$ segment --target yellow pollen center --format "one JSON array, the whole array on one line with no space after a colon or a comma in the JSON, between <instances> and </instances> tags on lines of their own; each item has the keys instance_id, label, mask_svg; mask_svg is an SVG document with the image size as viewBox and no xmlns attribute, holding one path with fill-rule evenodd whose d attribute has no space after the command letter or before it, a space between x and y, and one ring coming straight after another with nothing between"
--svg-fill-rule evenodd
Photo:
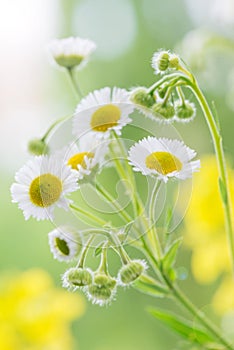
<instances>
[{"instance_id":1,"label":"yellow pollen center","mask_svg":"<svg viewBox=\"0 0 234 350\"><path fill-rule=\"evenodd\" d=\"M95 131L102 132L106 132L108 129L113 127L117 125L121 115L121 111L117 106L110 104L108 104L97 109L92 115L90 125L91 123L91 128Z\"/></svg>"},{"instance_id":2,"label":"yellow pollen center","mask_svg":"<svg viewBox=\"0 0 234 350\"><path fill-rule=\"evenodd\" d=\"M166 175L175 171L178 171L182 169L182 164L180 160L176 157L170 153L166 152L154 152L145 158L145 163L147 167L147 168L155 170L159 173L163 175Z\"/></svg>"},{"instance_id":3,"label":"yellow pollen center","mask_svg":"<svg viewBox=\"0 0 234 350\"><path fill-rule=\"evenodd\" d=\"M86 169L86 164L84 159L86 155L88 158L92 158L94 157L94 153L90 152L81 152L83 153L78 153L73 156L69 159L67 164L71 166L73 170L74 169L77 170L77 166L80 165L85 169Z\"/></svg>"},{"instance_id":4,"label":"yellow pollen center","mask_svg":"<svg viewBox=\"0 0 234 350\"><path fill-rule=\"evenodd\" d=\"M39 176L33 180L30 186L29 191L29 195L31 200L34 205L41 207L47 207L55 203L59 198L61 194L62 190L62 184L61 180L57 177L53 175L48 173L49 174L44 174Z\"/></svg>"}]
</instances>

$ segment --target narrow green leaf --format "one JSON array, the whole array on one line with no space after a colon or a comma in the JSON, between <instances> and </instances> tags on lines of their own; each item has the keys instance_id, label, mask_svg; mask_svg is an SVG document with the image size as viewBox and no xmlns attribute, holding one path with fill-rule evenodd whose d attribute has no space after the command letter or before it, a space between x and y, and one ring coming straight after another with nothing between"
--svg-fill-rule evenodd
<instances>
[{"instance_id":1,"label":"narrow green leaf","mask_svg":"<svg viewBox=\"0 0 234 350\"><path fill-rule=\"evenodd\" d=\"M171 207L167 208L165 219L165 231L166 233L170 232L170 227L173 217L173 211Z\"/></svg>"},{"instance_id":2,"label":"narrow green leaf","mask_svg":"<svg viewBox=\"0 0 234 350\"><path fill-rule=\"evenodd\" d=\"M173 266L175 262L178 250L182 242L182 238L178 238L180 239L175 240L169 247L167 251L162 260L162 263L165 271L169 271Z\"/></svg>"},{"instance_id":3,"label":"narrow green leaf","mask_svg":"<svg viewBox=\"0 0 234 350\"><path fill-rule=\"evenodd\" d=\"M227 191L226 187L221 178L219 178L219 186L222 199L224 204L226 205L227 203Z\"/></svg>"},{"instance_id":4,"label":"narrow green leaf","mask_svg":"<svg viewBox=\"0 0 234 350\"><path fill-rule=\"evenodd\" d=\"M174 315L161 310L151 309L147 311L154 317L161 321L165 324L171 329L182 336L183 337L192 342L195 343L202 345L207 344L211 344L214 342L213 338L202 329L198 326L189 322L188 321L178 317L177 315Z\"/></svg>"},{"instance_id":5,"label":"narrow green leaf","mask_svg":"<svg viewBox=\"0 0 234 350\"><path fill-rule=\"evenodd\" d=\"M168 293L169 292L167 288L162 285L158 282L146 275L144 275L136 281L134 282L133 286L138 290L145 294L151 295L152 296L161 298L166 296Z\"/></svg>"}]
</instances>

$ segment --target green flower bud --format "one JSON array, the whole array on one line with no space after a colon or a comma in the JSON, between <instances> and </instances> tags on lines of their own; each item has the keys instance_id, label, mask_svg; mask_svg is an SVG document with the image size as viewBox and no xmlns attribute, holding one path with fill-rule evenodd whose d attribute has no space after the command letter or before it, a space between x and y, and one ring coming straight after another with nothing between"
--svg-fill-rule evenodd
<instances>
[{"instance_id":1,"label":"green flower bud","mask_svg":"<svg viewBox=\"0 0 234 350\"><path fill-rule=\"evenodd\" d=\"M28 150L31 154L39 156L39 155L46 154L49 152L49 148L48 146L43 140L35 138L30 141L29 140L28 146Z\"/></svg>"},{"instance_id":2,"label":"green flower bud","mask_svg":"<svg viewBox=\"0 0 234 350\"><path fill-rule=\"evenodd\" d=\"M69 288L83 287L87 286L91 284L93 280L93 276L92 271L86 268L69 268L65 273L62 278L64 287Z\"/></svg>"},{"instance_id":3,"label":"green flower bud","mask_svg":"<svg viewBox=\"0 0 234 350\"><path fill-rule=\"evenodd\" d=\"M109 288L112 289L116 286L116 280L110 276L107 275L103 273L97 273L99 274L95 274L94 279L94 283L99 286L104 286Z\"/></svg>"},{"instance_id":4,"label":"green flower bud","mask_svg":"<svg viewBox=\"0 0 234 350\"><path fill-rule=\"evenodd\" d=\"M87 295L90 301L91 299L92 303L102 306L111 302L112 298L113 298L111 289L105 286L101 286L95 284L91 285L90 285L87 290Z\"/></svg>"},{"instance_id":5,"label":"green flower bud","mask_svg":"<svg viewBox=\"0 0 234 350\"><path fill-rule=\"evenodd\" d=\"M173 105L169 103L164 104L166 103L160 102L162 103L157 103L152 107L152 111L156 118L157 117L163 117L163 119L170 119L174 117L175 115L175 110Z\"/></svg>"},{"instance_id":6,"label":"green flower bud","mask_svg":"<svg viewBox=\"0 0 234 350\"><path fill-rule=\"evenodd\" d=\"M169 62L170 56L168 52L167 51L163 51L158 54L157 62L158 66L158 70L161 71L165 71L167 70L169 66Z\"/></svg>"},{"instance_id":7,"label":"green flower bud","mask_svg":"<svg viewBox=\"0 0 234 350\"><path fill-rule=\"evenodd\" d=\"M143 87L139 87L141 88L136 88L131 94L130 99L134 104L149 108L156 102L156 97L150 94L149 94L147 89Z\"/></svg>"},{"instance_id":8,"label":"green flower bud","mask_svg":"<svg viewBox=\"0 0 234 350\"><path fill-rule=\"evenodd\" d=\"M180 64L179 59L179 57L177 55L173 54L170 55L169 64L169 68L171 68L178 69L179 67L179 62Z\"/></svg>"},{"instance_id":9,"label":"green flower bud","mask_svg":"<svg viewBox=\"0 0 234 350\"><path fill-rule=\"evenodd\" d=\"M175 110L176 116L177 121L185 122L190 121L195 117L196 111L194 104L188 101L184 101L184 103L179 103L177 104Z\"/></svg>"},{"instance_id":10,"label":"green flower bud","mask_svg":"<svg viewBox=\"0 0 234 350\"><path fill-rule=\"evenodd\" d=\"M131 262L123 266L122 267L119 272L118 275L119 284L122 285L128 285L135 281L135 280L141 276L146 269L147 267L145 261L141 260L132 260Z\"/></svg>"}]
</instances>

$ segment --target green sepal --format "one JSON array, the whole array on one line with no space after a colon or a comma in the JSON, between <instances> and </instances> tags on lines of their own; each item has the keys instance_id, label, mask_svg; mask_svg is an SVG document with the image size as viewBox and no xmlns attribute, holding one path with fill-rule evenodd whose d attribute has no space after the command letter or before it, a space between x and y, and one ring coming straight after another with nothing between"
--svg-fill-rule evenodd
<instances>
[{"instance_id":1,"label":"green sepal","mask_svg":"<svg viewBox=\"0 0 234 350\"><path fill-rule=\"evenodd\" d=\"M171 329L173 330L181 336L187 339L188 341L202 345L206 344L211 346L214 342L213 338L204 330L195 324L181 318L180 318L176 315L168 313L162 310L158 310L150 308L148 311L152 316L161 321ZM214 350L215 348L210 347Z\"/></svg>"}]
</instances>

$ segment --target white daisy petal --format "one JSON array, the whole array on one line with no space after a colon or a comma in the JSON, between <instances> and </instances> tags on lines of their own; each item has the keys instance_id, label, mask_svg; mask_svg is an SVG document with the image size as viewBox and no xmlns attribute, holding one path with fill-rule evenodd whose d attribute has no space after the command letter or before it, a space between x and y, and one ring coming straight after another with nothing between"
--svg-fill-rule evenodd
<instances>
[{"instance_id":1,"label":"white daisy petal","mask_svg":"<svg viewBox=\"0 0 234 350\"><path fill-rule=\"evenodd\" d=\"M64 165L61 158L53 155L49 156L43 155L35 157L23 166L16 174L15 178L16 182L11 187L12 202L18 203L19 208L22 209L26 220L32 216L38 220L53 219L53 213L56 205L65 209L68 209L69 201L65 199L65 195L74 191L77 190L78 186L77 182L78 176L77 172Z\"/></svg>"},{"instance_id":2,"label":"white daisy petal","mask_svg":"<svg viewBox=\"0 0 234 350\"><path fill-rule=\"evenodd\" d=\"M185 145L182 141L163 138L148 137L143 139L131 147L129 153L129 162L133 167L134 170L140 172L144 175L156 176L165 182L170 178L174 177L183 180L192 176L193 172L199 171L200 165L200 160L190 161L196 156L196 152Z\"/></svg>"},{"instance_id":3,"label":"white daisy petal","mask_svg":"<svg viewBox=\"0 0 234 350\"><path fill-rule=\"evenodd\" d=\"M81 101L76 110L73 121L73 132L75 136L79 138L83 135L89 132L94 136L100 138L108 138L112 129L118 134L120 134L123 127L130 122L129 114L133 112L134 108L133 104L129 100L129 94L126 90L114 87L112 91L110 87L106 87L102 89L94 91L84 98Z\"/></svg>"}]
</instances>

